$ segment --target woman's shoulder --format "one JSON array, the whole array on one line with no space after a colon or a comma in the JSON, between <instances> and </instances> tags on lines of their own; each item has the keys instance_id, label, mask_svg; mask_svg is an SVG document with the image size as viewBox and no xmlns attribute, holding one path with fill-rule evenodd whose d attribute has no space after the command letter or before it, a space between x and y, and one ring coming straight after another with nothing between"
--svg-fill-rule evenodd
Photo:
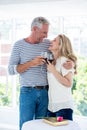
<instances>
[{"instance_id":1,"label":"woman's shoulder","mask_svg":"<svg viewBox=\"0 0 87 130\"><path fill-rule=\"evenodd\" d=\"M66 62L68 59L69 61L69 59L63 56L60 57L56 59L58 60L55 62L59 62L60 61L62 63Z\"/></svg>"},{"instance_id":2,"label":"woman's shoulder","mask_svg":"<svg viewBox=\"0 0 87 130\"><path fill-rule=\"evenodd\" d=\"M61 56L61 60L63 61L67 61L69 59L63 56Z\"/></svg>"}]
</instances>

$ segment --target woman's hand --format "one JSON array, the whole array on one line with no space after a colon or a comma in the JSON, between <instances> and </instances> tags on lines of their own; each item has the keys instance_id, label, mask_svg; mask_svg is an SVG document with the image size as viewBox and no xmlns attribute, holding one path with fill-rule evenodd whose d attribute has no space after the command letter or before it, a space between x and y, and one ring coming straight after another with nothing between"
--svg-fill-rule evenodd
<instances>
[{"instance_id":1,"label":"woman's hand","mask_svg":"<svg viewBox=\"0 0 87 130\"><path fill-rule=\"evenodd\" d=\"M49 62L51 61L47 61L47 69L49 72L54 73L55 69L56 70L55 66L51 63Z\"/></svg>"}]
</instances>

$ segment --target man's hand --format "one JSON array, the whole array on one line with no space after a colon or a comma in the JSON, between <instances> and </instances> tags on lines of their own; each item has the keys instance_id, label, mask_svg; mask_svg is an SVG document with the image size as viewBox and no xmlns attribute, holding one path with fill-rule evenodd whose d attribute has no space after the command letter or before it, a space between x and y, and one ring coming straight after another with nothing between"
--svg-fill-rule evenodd
<instances>
[{"instance_id":1,"label":"man's hand","mask_svg":"<svg viewBox=\"0 0 87 130\"><path fill-rule=\"evenodd\" d=\"M69 60L67 61L63 64L63 67L66 69L72 69L74 66L75 65L73 61Z\"/></svg>"},{"instance_id":2,"label":"man's hand","mask_svg":"<svg viewBox=\"0 0 87 130\"><path fill-rule=\"evenodd\" d=\"M30 61L27 61L27 62L23 64L19 64L16 69L17 69L18 74L19 73L22 73L26 71L26 70L31 68L32 67L33 67L44 64L43 59L43 58L39 56L35 58Z\"/></svg>"},{"instance_id":3,"label":"man's hand","mask_svg":"<svg viewBox=\"0 0 87 130\"><path fill-rule=\"evenodd\" d=\"M36 66L44 64L43 60L44 62L44 58L40 56L37 57L32 60L32 65L33 67Z\"/></svg>"}]
</instances>

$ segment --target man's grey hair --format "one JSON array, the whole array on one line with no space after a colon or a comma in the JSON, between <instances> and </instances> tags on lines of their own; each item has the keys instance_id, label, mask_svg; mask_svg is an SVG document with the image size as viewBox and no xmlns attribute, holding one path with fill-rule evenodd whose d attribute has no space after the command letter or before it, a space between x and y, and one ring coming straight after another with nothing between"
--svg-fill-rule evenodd
<instances>
[{"instance_id":1,"label":"man's grey hair","mask_svg":"<svg viewBox=\"0 0 87 130\"><path fill-rule=\"evenodd\" d=\"M42 17L38 17L34 18L34 19L31 24L31 31L33 27L36 26L39 28L42 28L40 27L44 24L48 24L49 25L50 24L48 20L46 18Z\"/></svg>"}]
</instances>

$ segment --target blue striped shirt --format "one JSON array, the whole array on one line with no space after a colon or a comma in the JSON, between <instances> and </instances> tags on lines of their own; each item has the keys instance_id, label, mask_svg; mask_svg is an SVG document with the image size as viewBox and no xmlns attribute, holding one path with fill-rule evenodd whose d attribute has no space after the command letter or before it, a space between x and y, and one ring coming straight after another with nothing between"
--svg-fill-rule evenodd
<instances>
[{"instance_id":1,"label":"blue striped shirt","mask_svg":"<svg viewBox=\"0 0 87 130\"><path fill-rule=\"evenodd\" d=\"M41 56L41 52L46 51L48 51L48 49L50 42L49 40L45 39L42 43L34 44L27 43L24 39L17 41L14 45L12 50L9 62L8 69L9 74L12 75L17 74L15 70L15 68L18 64L22 64L28 62L26 61L31 61L33 59L38 56ZM35 67L32 67L27 70L24 72L19 74L20 80L20 85L23 86L34 86L41 85L43 86L48 84L47 81L47 75L45 63L44 65L40 65Z\"/></svg>"}]
</instances>

